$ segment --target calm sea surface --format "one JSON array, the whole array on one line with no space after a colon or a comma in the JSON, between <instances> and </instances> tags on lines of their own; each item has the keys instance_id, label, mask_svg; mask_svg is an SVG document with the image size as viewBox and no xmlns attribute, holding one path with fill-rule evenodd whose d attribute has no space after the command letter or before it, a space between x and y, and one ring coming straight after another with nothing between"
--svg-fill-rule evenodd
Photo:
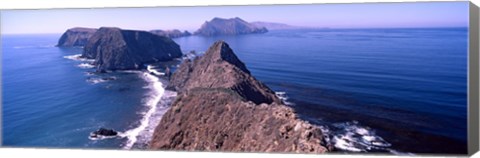
<instances>
[{"instance_id":1,"label":"calm sea surface","mask_svg":"<svg viewBox=\"0 0 480 158\"><path fill-rule=\"evenodd\" d=\"M288 100L291 106L305 119L322 126L329 142L340 151L353 151L407 153L466 153L467 129L467 28L449 28L447 29L348 29L294 30L271 31L265 34L233 36L203 37L193 36L174 39L185 53L194 50L201 53L217 40L225 40L258 80L263 82ZM89 67L88 62L68 59L82 52L81 48L72 48L68 49L53 47L61 35L4 35L2 39L2 70L3 102L2 106L3 134L3 145L10 146L89 148L123 148L133 141L133 148L142 148L149 137L150 127L139 129L145 116L152 107L148 105L160 92L153 86L155 82L142 72L118 72L106 74L89 74L93 69ZM88 140L88 134L100 127L114 128L119 131L125 131L125 136L112 139L96 140ZM161 114L148 115L153 128ZM162 105L156 108L164 111L167 105ZM167 84L161 77L159 83ZM116 80L101 80L112 77Z\"/></svg>"}]
</instances>

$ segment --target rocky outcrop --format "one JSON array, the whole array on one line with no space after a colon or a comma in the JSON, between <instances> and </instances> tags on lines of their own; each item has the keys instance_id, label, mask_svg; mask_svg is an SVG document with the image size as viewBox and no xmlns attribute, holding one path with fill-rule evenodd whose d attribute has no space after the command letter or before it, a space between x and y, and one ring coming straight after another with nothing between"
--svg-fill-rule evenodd
<instances>
[{"instance_id":1,"label":"rocky outcrop","mask_svg":"<svg viewBox=\"0 0 480 158\"><path fill-rule=\"evenodd\" d=\"M74 28L69 29L64 33L63 33L58 42L57 46L62 47L72 47L76 46L80 47L85 46L88 40L97 30L98 29L88 28L76 27Z\"/></svg>"},{"instance_id":2,"label":"rocky outcrop","mask_svg":"<svg viewBox=\"0 0 480 158\"><path fill-rule=\"evenodd\" d=\"M268 87L254 78L243 63L237 57L225 42L219 41L209 48L205 55L197 58L192 61L187 60L176 70L171 79L171 88L178 90L178 95L171 107L164 115L154 132L149 148L153 149L174 150L221 151L268 152L286 152L319 153L327 152L327 148L323 146L324 142L321 130L317 127L307 122L300 120L291 108L283 104Z\"/></svg>"},{"instance_id":3,"label":"rocky outcrop","mask_svg":"<svg viewBox=\"0 0 480 158\"><path fill-rule=\"evenodd\" d=\"M94 63L98 71L115 70L140 69L145 64L153 62L172 60L174 58L182 57L182 54L179 45L177 44L169 38L155 35L145 31L123 30L118 28L102 27L89 39L85 47L82 56L86 58L95 59Z\"/></svg>"},{"instance_id":4,"label":"rocky outcrop","mask_svg":"<svg viewBox=\"0 0 480 158\"><path fill-rule=\"evenodd\" d=\"M118 132L112 129L101 128L95 131L90 134L90 137L108 136L115 136L119 133Z\"/></svg>"},{"instance_id":5,"label":"rocky outcrop","mask_svg":"<svg viewBox=\"0 0 480 158\"><path fill-rule=\"evenodd\" d=\"M187 31L182 32L179 30L176 29L172 30L151 30L150 32L157 35L162 36L168 37L171 38L175 38L189 36L191 35L191 33Z\"/></svg>"},{"instance_id":6,"label":"rocky outcrop","mask_svg":"<svg viewBox=\"0 0 480 158\"><path fill-rule=\"evenodd\" d=\"M213 44L201 58L197 58L192 61L186 60L171 77L171 81L168 88L180 92L187 91L194 88L224 88L231 89L244 98L257 104L264 103L269 104L273 102L280 103L281 101L275 96L274 92L265 85L254 78L250 73L243 62L239 60L227 43L220 41Z\"/></svg>"},{"instance_id":7,"label":"rocky outcrop","mask_svg":"<svg viewBox=\"0 0 480 158\"><path fill-rule=\"evenodd\" d=\"M217 18L213 18L211 21L207 21L193 34L198 35L206 36L227 35L237 35L244 34L261 33L265 33L269 31L264 27L257 27L237 17L235 18L225 19L219 18L215 17Z\"/></svg>"}]
</instances>

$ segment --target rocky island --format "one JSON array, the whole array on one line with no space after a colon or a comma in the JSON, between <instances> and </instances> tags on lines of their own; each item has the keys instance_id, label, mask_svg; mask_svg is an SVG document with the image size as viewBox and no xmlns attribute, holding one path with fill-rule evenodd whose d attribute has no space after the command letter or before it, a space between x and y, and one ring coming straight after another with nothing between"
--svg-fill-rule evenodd
<instances>
[{"instance_id":1,"label":"rocky island","mask_svg":"<svg viewBox=\"0 0 480 158\"><path fill-rule=\"evenodd\" d=\"M171 38L175 38L189 36L191 35L191 33L187 31L183 31L183 32L177 29L172 29L174 30L151 30L150 32L157 35L162 36L163 36Z\"/></svg>"},{"instance_id":2,"label":"rocky island","mask_svg":"<svg viewBox=\"0 0 480 158\"><path fill-rule=\"evenodd\" d=\"M88 41L88 40L97 30L97 29L90 28L76 27L74 28L69 29L64 33L63 33L58 42L57 46L62 47L74 47L76 46L81 47L85 46Z\"/></svg>"},{"instance_id":3,"label":"rocky island","mask_svg":"<svg viewBox=\"0 0 480 158\"><path fill-rule=\"evenodd\" d=\"M284 105L272 90L252 76L243 62L241 62L230 48L228 44L222 41L218 41L211 46L203 56L196 58L192 61L188 59L182 63L172 76L169 88L177 91L179 95L165 114L156 128L149 146L150 149L174 150L222 151L271 152L323 153L327 150L320 128L299 119L292 108Z\"/></svg>"},{"instance_id":4,"label":"rocky island","mask_svg":"<svg viewBox=\"0 0 480 158\"><path fill-rule=\"evenodd\" d=\"M94 63L98 71L115 70L142 69L144 64L161 61L168 61L182 56L180 46L168 37L159 36L146 31L124 30L112 27L102 27L91 36L84 48L82 55L83 58L95 59Z\"/></svg>"},{"instance_id":5,"label":"rocky island","mask_svg":"<svg viewBox=\"0 0 480 158\"><path fill-rule=\"evenodd\" d=\"M228 35L253 34L256 33L265 33L269 31L264 27L257 27L237 17L235 18L225 19L216 17L211 20L211 21L207 21L201 26L202 27L195 32L193 33L196 35L207 36Z\"/></svg>"}]
</instances>

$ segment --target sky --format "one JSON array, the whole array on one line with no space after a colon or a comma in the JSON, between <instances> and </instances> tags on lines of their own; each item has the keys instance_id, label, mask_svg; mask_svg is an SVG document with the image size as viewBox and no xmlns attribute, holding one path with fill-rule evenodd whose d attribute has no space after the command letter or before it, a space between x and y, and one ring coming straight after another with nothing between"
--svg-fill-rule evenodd
<instances>
[{"instance_id":1,"label":"sky","mask_svg":"<svg viewBox=\"0 0 480 158\"><path fill-rule=\"evenodd\" d=\"M215 17L228 18L239 17L249 22L256 21L275 22L298 26L338 28L414 28L437 27L468 27L468 2L423 2L419 3L370 3L348 4L326 4L304 5L280 5L234 6L188 7L167 7L145 8L106 8L84 9L58 9L36 10L0 10L0 34L62 33L71 27L85 27L98 28L103 26L118 27L125 29L143 30L164 29L174 29L187 30L192 32L199 28L203 23Z\"/></svg>"}]
</instances>

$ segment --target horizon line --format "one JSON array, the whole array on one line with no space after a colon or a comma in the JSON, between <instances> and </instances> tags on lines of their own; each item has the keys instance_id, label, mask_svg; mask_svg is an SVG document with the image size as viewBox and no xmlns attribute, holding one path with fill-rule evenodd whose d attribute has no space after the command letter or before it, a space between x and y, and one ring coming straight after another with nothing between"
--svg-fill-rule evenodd
<instances>
[{"instance_id":1,"label":"horizon line","mask_svg":"<svg viewBox=\"0 0 480 158\"><path fill-rule=\"evenodd\" d=\"M439 26L419 27L321 27L317 27L301 26L289 25L297 28L281 29L272 29L275 30L291 30L312 29L320 30L335 29L446 29L451 28L449 29L456 28L469 28L469 26ZM6 35L19 35L48 34L63 34L67 30L76 27L70 27L72 28L68 28L63 32L49 32L21 33L0 33L1 36ZM174 30L172 29L151 29L147 30L137 29L126 29L118 27L119 28L123 30L148 31L146 32L148 32L152 30ZM108 27L106 26L102 26L97 28L91 27L84 27L82 28L87 28L98 29L102 27ZM188 31L188 29L178 29L176 30L184 31ZM83 27L81 26L75 26L78 27Z\"/></svg>"}]
</instances>

